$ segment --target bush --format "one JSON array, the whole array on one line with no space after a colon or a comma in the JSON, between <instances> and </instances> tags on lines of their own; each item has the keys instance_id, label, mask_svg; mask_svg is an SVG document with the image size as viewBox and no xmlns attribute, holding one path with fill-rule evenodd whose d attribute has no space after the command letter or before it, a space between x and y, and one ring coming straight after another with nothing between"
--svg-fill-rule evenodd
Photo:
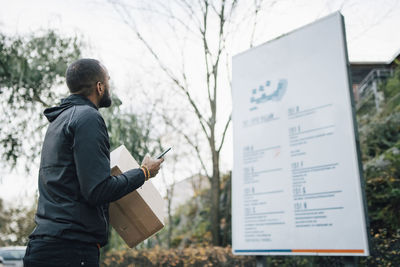
<instances>
[{"instance_id":1,"label":"bush","mask_svg":"<svg viewBox=\"0 0 400 267\"><path fill-rule=\"evenodd\" d=\"M162 249L158 246L148 250L129 250L109 252L104 256L104 260L101 266L104 267L128 266L133 267L137 266L144 267L151 267L155 266L160 267L174 266L181 267L191 266L195 267L212 266L229 266L252 267L257 265L254 257L246 256L236 256L232 254L230 247L194 247L182 249Z\"/></svg>"},{"instance_id":2,"label":"bush","mask_svg":"<svg viewBox=\"0 0 400 267\"><path fill-rule=\"evenodd\" d=\"M366 191L368 206L368 210L371 226L374 229L386 229L390 233L394 233L400 226L400 217L398 213L400 209L400 140L396 145L375 159L365 164Z\"/></svg>"},{"instance_id":3,"label":"bush","mask_svg":"<svg viewBox=\"0 0 400 267\"><path fill-rule=\"evenodd\" d=\"M360 139L361 147L363 154L363 159L366 160L373 158L379 155L396 144L399 139L400 141L400 112L396 112L383 119L379 117L379 116L367 124L360 126Z\"/></svg>"},{"instance_id":4,"label":"bush","mask_svg":"<svg viewBox=\"0 0 400 267\"><path fill-rule=\"evenodd\" d=\"M374 232L372 232L371 245L371 256L366 258L362 258L360 262L362 266L400 266L400 228L393 234L389 234L385 229L381 229Z\"/></svg>"},{"instance_id":5,"label":"bush","mask_svg":"<svg viewBox=\"0 0 400 267\"><path fill-rule=\"evenodd\" d=\"M181 249L162 249L158 246L152 249L141 250L129 249L109 252L104 255L103 259L102 267L163 267L171 266L182 267L194 266L192 267L215 266L219 266L256 267L256 260L255 256L236 256L232 254L230 246L226 247L200 247L200 246ZM389 234L386 230L382 229L375 232L371 231L371 256L356 258L360 266L400 266L400 228L393 234ZM281 267L290 266L327 266L331 267L340 266L344 266L344 257L334 257L322 256L318 257L308 256L266 256L267 266Z\"/></svg>"},{"instance_id":6,"label":"bush","mask_svg":"<svg viewBox=\"0 0 400 267\"><path fill-rule=\"evenodd\" d=\"M396 69L393 77L389 79L383 87L383 90L385 98L391 98L400 93L400 64Z\"/></svg>"}]
</instances>

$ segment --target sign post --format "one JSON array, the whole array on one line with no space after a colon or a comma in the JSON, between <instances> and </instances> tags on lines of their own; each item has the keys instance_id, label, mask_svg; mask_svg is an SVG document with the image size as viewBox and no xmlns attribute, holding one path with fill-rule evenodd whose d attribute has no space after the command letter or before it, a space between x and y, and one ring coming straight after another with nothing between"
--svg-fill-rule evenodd
<instances>
[{"instance_id":1,"label":"sign post","mask_svg":"<svg viewBox=\"0 0 400 267\"><path fill-rule=\"evenodd\" d=\"M267 267L266 261L266 257L264 256L256 256L256 267Z\"/></svg>"},{"instance_id":2,"label":"sign post","mask_svg":"<svg viewBox=\"0 0 400 267\"><path fill-rule=\"evenodd\" d=\"M362 186L363 182L353 105L352 92L349 81L347 53L343 18L340 13L335 13L286 35L235 56L233 60L233 107L234 161L232 187L232 231L233 253L240 255L318 255L341 256L369 256L365 205Z\"/></svg>"}]
</instances>

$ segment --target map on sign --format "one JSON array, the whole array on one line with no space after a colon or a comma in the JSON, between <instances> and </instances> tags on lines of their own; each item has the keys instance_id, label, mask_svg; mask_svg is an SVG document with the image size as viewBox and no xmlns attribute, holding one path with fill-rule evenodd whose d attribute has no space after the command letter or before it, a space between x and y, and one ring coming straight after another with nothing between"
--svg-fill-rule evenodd
<instances>
[{"instance_id":1,"label":"map on sign","mask_svg":"<svg viewBox=\"0 0 400 267\"><path fill-rule=\"evenodd\" d=\"M357 149L351 94L347 68L348 62L345 43L343 18L340 13L336 13L284 36L238 55L233 58L233 127L234 161L232 181L232 237L233 253L247 255L369 255L359 157Z\"/></svg>"},{"instance_id":2,"label":"map on sign","mask_svg":"<svg viewBox=\"0 0 400 267\"><path fill-rule=\"evenodd\" d=\"M250 110L255 110L259 104L261 104L270 101L281 101L281 100L284 95L286 91L287 85L287 80L285 79L280 79L277 83L276 88L271 86L273 85L270 80L266 81L264 85L261 85L257 88L250 90L252 91L252 95L250 99L250 102L255 105L250 108ZM270 91L272 87L274 89L271 93Z\"/></svg>"}]
</instances>

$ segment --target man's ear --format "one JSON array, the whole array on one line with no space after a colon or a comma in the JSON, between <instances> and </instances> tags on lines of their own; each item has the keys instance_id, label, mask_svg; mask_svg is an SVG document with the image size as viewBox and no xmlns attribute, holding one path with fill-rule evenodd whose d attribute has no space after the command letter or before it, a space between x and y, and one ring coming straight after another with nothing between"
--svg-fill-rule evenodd
<instances>
[{"instance_id":1,"label":"man's ear","mask_svg":"<svg viewBox=\"0 0 400 267\"><path fill-rule=\"evenodd\" d=\"M104 92L104 90L101 85L101 82L97 82L96 87L96 91L98 95L102 96Z\"/></svg>"}]
</instances>

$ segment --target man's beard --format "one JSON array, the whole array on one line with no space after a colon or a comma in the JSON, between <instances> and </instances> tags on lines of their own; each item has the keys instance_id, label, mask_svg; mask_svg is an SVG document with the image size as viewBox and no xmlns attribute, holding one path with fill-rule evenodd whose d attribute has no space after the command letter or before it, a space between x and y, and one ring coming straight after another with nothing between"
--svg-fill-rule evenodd
<instances>
[{"instance_id":1,"label":"man's beard","mask_svg":"<svg viewBox=\"0 0 400 267\"><path fill-rule=\"evenodd\" d=\"M106 107L106 108L111 106L112 102L112 101L109 90L110 89L106 88L105 92L102 98L99 103L99 107L102 108L102 107Z\"/></svg>"}]
</instances>

